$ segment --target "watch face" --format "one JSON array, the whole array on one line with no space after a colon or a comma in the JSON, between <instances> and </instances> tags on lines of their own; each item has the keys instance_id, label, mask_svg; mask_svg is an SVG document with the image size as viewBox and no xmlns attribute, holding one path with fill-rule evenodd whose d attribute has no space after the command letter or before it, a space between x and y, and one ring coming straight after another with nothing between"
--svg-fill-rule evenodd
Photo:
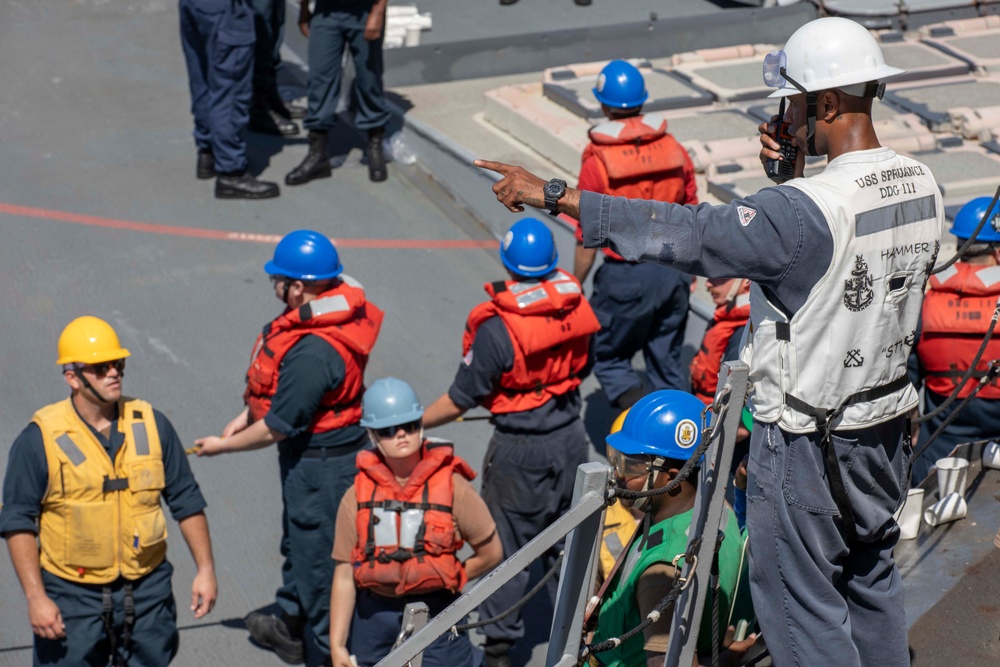
<instances>
[{"instance_id":1,"label":"watch face","mask_svg":"<svg viewBox=\"0 0 1000 667\"><path fill-rule=\"evenodd\" d=\"M545 194L552 196L559 196L565 192L566 184L561 181L550 181L545 184L544 189Z\"/></svg>"}]
</instances>

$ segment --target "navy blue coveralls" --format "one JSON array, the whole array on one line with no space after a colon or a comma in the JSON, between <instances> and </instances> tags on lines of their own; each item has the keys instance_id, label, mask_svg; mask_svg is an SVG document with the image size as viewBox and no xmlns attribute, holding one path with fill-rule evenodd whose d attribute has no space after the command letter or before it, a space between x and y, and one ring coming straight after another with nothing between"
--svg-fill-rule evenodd
<instances>
[{"instance_id":1,"label":"navy blue coveralls","mask_svg":"<svg viewBox=\"0 0 1000 667\"><path fill-rule=\"evenodd\" d=\"M383 87L383 58L382 49L384 34L376 40L369 41L364 38L365 27L373 0L317 0L311 22L308 43L309 70L307 84L308 112L303 124L306 129L327 132L332 131L336 124L336 111L342 80L342 59L345 47L350 49L356 69L354 88L357 108L354 124L358 130L370 130L384 127L390 118Z\"/></svg>"},{"instance_id":2,"label":"navy blue coveralls","mask_svg":"<svg viewBox=\"0 0 1000 667\"><path fill-rule=\"evenodd\" d=\"M643 351L650 390L673 389L685 391L689 389L687 369L683 367L681 358L688 313L691 279L690 275L656 263L639 263L616 260L606 256L594 277L591 305L602 327L594 337L594 373L609 401L613 403L630 391L643 389L643 383L638 373L632 366L632 359L637 352Z\"/></svg>"},{"instance_id":3,"label":"navy blue coveralls","mask_svg":"<svg viewBox=\"0 0 1000 667\"><path fill-rule=\"evenodd\" d=\"M37 667L74 667L80 665L105 665L112 649L102 618L102 585L81 584L72 582L42 570L42 579L46 593L59 608L65 625L65 638L55 641L34 636L33 664ZM172 564L165 561L146 576L132 582L135 616L128 645L123 646L117 641L119 653L130 667L166 667L177 653L179 642L176 620L176 606L171 587ZM48 484L48 468L41 431L36 424L30 423L18 436L10 450L3 491L3 506L0 512L0 536L7 537L13 532L28 531L38 535L37 521ZM162 496L175 520L180 521L203 510L206 504L189 466L183 446L172 426L163 414L154 409L154 418L161 442L165 481ZM122 637L125 623L124 598L124 578L111 583L113 612L112 625L117 636ZM92 432L113 460L125 439L114 421L108 439L91 427Z\"/></svg>"},{"instance_id":4,"label":"navy blue coveralls","mask_svg":"<svg viewBox=\"0 0 1000 667\"><path fill-rule=\"evenodd\" d=\"M585 430L579 417L582 401L578 390L573 390L532 410L494 415L495 431L489 443L484 462L481 494L495 521L505 558L509 557L570 509L577 467L589 460L589 447ZM495 390L502 374L513 367L514 351L508 330L497 316L485 320L476 332L467 363L463 361L448 392L449 397L460 408L469 409L479 404ZM524 570L480 604L479 613L481 619L495 616L511 608L528 590L530 571ZM489 643L513 642L524 634L524 623L519 612L482 629ZM543 568L550 569L562 547L558 543L543 556ZM535 617L532 622L548 628L552 619ZM549 592L554 603L557 578L550 580ZM529 605L527 609L538 609L538 605Z\"/></svg>"},{"instance_id":5,"label":"navy blue coveralls","mask_svg":"<svg viewBox=\"0 0 1000 667\"><path fill-rule=\"evenodd\" d=\"M187 65L191 100L191 110L195 121L194 138L199 151L213 151L216 172L223 174L240 174L247 166L246 145L242 134L248 124L251 93L255 38L253 13L245 0L179 0L181 41Z\"/></svg>"},{"instance_id":6,"label":"navy blue coveralls","mask_svg":"<svg viewBox=\"0 0 1000 667\"><path fill-rule=\"evenodd\" d=\"M283 504L281 553L285 558L282 569L282 586L276 591L276 603L288 619L302 620L311 628L324 655L329 656L329 606L334 563L331 557L335 531L335 519L342 496L354 481L357 471L355 460L357 452L368 444L366 431L357 424L318 434L308 431L324 394L337 387L344 381L346 370L342 357L329 343L315 336L307 335L298 341L283 358L276 392L264 420L268 427L286 436L278 445Z\"/></svg>"}]
</instances>

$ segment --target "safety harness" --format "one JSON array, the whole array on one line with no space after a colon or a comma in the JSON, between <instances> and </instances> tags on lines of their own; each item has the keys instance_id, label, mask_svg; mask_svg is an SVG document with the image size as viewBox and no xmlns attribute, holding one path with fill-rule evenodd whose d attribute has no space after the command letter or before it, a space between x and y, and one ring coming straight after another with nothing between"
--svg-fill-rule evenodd
<instances>
[{"instance_id":1,"label":"safety harness","mask_svg":"<svg viewBox=\"0 0 1000 667\"><path fill-rule=\"evenodd\" d=\"M847 408L853 405L877 400L890 395L906 387L909 383L909 377L904 374L896 379L880 386L858 392L848 397L838 408L831 410L815 407L789 393L784 393L784 402L794 410L812 416L816 421L817 429L821 437L821 446L831 494L841 516L843 533L846 542L850 544L856 537L856 522L838 461L835 449L832 445L833 422L841 416Z\"/></svg>"},{"instance_id":2,"label":"safety harness","mask_svg":"<svg viewBox=\"0 0 1000 667\"><path fill-rule=\"evenodd\" d=\"M112 589L110 585L104 585L102 589L102 613L101 618L108 638L111 661L114 667L127 667L128 664L119 651L118 637L114 630L113 619L113 610ZM123 588L124 625L121 638L121 650L127 651L131 639L131 635L135 620L135 607L132 581L126 581Z\"/></svg>"}]
</instances>

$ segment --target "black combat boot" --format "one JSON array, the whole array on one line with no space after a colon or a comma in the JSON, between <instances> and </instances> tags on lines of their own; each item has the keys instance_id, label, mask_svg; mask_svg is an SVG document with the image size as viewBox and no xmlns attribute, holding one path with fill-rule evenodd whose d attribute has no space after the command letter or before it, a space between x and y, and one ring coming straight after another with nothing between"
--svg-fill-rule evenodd
<instances>
[{"instance_id":1,"label":"black combat boot","mask_svg":"<svg viewBox=\"0 0 1000 667\"><path fill-rule=\"evenodd\" d=\"M196 175L198 180L206 180L216 176L216 172L214 166L214 154L210 148L208 149L199 149L198 154Z\"/></svg>"},{"instance_id":2,"label":"black combat boot","mask_svg":"<svg viewBox=\"0 0 1000 667\"><path fill-rule=\"evenodd\" d=\"M271 108L269 100L263 97L255 96L251 104L249 122L249 130L259 133L280 136L287 136L299 134L299 125L289 118L282 115Z\"/></svg>"},{"instance_id":3,"label":"black combat boot","mask_svg":"<svg viewBox=\"0 0 1000 667\"><path fill-rule=\"evenodd\" d=\"M332 174L327 144L328 133L324 131L309 130L309 150L303 162L285 176L285 183L290 186L301 185L318 178L329 178Z\"/></svg>"},{"instance_id":4,"label":"black combat boot","mask_svg":"<svg viewBox=\"0 0 1000 667\"><path fill-rule=\"evenodd\" d=\"M263 199L277 197L280 193L278 185L272 182L258 180L246 171L229 174L219 174L215 186L215 198L230 199Z\"/></svg>"},{"instance_id":5,"label":"black combat boot","mask_svg":"<svg viewBox=\"0 0 1000 667\"><path fill-rule=\"evenodd\" d=\"M368 130L368 167L370 180L374 182L380 182L387 180L387 171L385 158L383 150L384 127Z\"/></svg>"},{"instance_id":6,"label":"black combat boot","mask_svg":"<svg viewBox=\"0 0 1000 667\"><path fill-rule=\"evenodd\" d=\"M305 658L302 623L300 619L291 619L283 614L279 617L269 614L256 612L249 615L245 620L245 624L253 640L261 646L273 650L278 657L287 664L304 664Z\"/></svg>"}]
</instances>

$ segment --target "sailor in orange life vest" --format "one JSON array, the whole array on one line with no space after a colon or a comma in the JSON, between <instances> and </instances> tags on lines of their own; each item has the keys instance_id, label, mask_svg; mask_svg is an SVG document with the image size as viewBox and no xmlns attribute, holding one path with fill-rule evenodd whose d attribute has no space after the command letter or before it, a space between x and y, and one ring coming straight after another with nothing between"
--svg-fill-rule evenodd
<instances>
[{"instance_id":1,"label":"sailor in orange life vest","mask_svg":"<svg viewBox=\"0 0 1000 667\"><path fill-rule=\"evenodd\" d=\"M577 466L588 461L588 441L580 418L581 400L578 387L589 369L590 338L600 328L576 278L557 268L558 256L551 231L537 219L525 218L513 225L502 241L499 255L511 278L484 286L490 299L471 310L461 348L464 356L451 387L428 408L423 421L428 429L451 421L478 404L492 412L495 431L485 455L482 495L492 514L507 558L569 509ZM487 667L509 665L508 651L515 640L523 635L523 623L518 613L485 628ZM524 571L486 600L480 608L481 618L492 617L510 608L527 590L529 571ZM561 547L557 544L543 559L546 570L551 566Z\"/></svg>"},{"instance_id":2,"label":"sailor in orange life vest","mask_svg":"<svg viewBox=\"0 0 1000 667\"><path fill-rule=\"evenodd\" d=\"M686 390L689 383L682 370L681 355L692 281L689 275L661 264L626 261L611 248L603 248L604 261L595 274L591 302L602 328L594 337L594 373L610 403L624 411L650 390L671 389ZM698 201L694 167L686 151L667 130L667 121L658 113L642 114L642 105L648 97L641 72L627 61L614 60L602 69L593 92L608 119L589 131L590 142L583 152L578 188L610 195L697 205ZM583 247L582 232L576 219L564 216L576 226L577 241L573 274L583 284L594 263L598 249ZM649 388L632 365L632 359L638 351L643 351Z\"/></svg>"},{"instance_id":3,"label":"sailor in orange life vest","mask_svg":"<svg viewBox=\"0 0 1000 667\"><path fill-rule=\"evenodd\" d=\"M450 442L425 440L422 425L423 407L410 385L395 378L384 378L374 382L364 395L362 423L376 449L358 452L356 481L340 501L332 557L335 562L331 599L330 639L332 667L351 667L352 654L362 667L375 665L390 651L398 635L406 603L419 601L428 604L432 618L455 600L468 580L485 574L502 560L502 550L494 522L485 504L468 481L476 475L469 465L454 453ZM465 633L454 640L449 634L439 637L423 652L423 663L429 667L476 667L482 663L482 650L473 647ZM456 555L466 541L474 553L462 563Z\"/></svg>"},{"instance_id":4,"label":"sailor in orange life vest","mask_svg":"<svg viewBox=\"0 0 1000 667\"><path fill-rule=\"evenodd\" d=\"M1000 203L991 210L988 220L976 236L976 242L967 249L959 262L930 278L915 346L910 359L911 379L916 386L924 385L924 410L926 414L940 406L951 394L969 367L981 345L1000 294ZM995 379L978 392L927 450L911 464L914 484L924 480L937 459L948 456L955 445L980 439L1000 438L1000 379ZM950 230L959 240L959 246L970 238L992 202L990 197L980 197L968 202L958 213ZM1000 331L996 331L991 339L974 372L957 395L960 399L968 397L988 368L989 361L1000 358ZM959 405L957 400L951 407L922 424L917 449ZM925 252L933 251L931 247L914 249Z\"/></svg>"},{"instance_id":5,"label":"sailor in orange life vest","mask_svg":"<svg viewBox=\"0 0 1000 667\"><path fill-rule=\"evenodd\" d=\"M339 255L330 240L316 231L300 230L289 233L277 244L273 259L263 266L272 281L275 295L287 308L263 329L253 348L244 397L246 408L225 427L222 436L197 439L200 456L258 449L277 443L284 507L281 544L283 584L275 594L280 616L255 612L245 619L252 638L290 664L300 664L304 658L303 636L306 625L312 628L321 650L328 655L330 582L334 565L329 557L334 538L334 518L338 503L355 476L355 454L368 444L364 429L359 426L364 369L383 320L383 313L368 300L360 283L343 273Z\"/></svg>"}]
</instances>

